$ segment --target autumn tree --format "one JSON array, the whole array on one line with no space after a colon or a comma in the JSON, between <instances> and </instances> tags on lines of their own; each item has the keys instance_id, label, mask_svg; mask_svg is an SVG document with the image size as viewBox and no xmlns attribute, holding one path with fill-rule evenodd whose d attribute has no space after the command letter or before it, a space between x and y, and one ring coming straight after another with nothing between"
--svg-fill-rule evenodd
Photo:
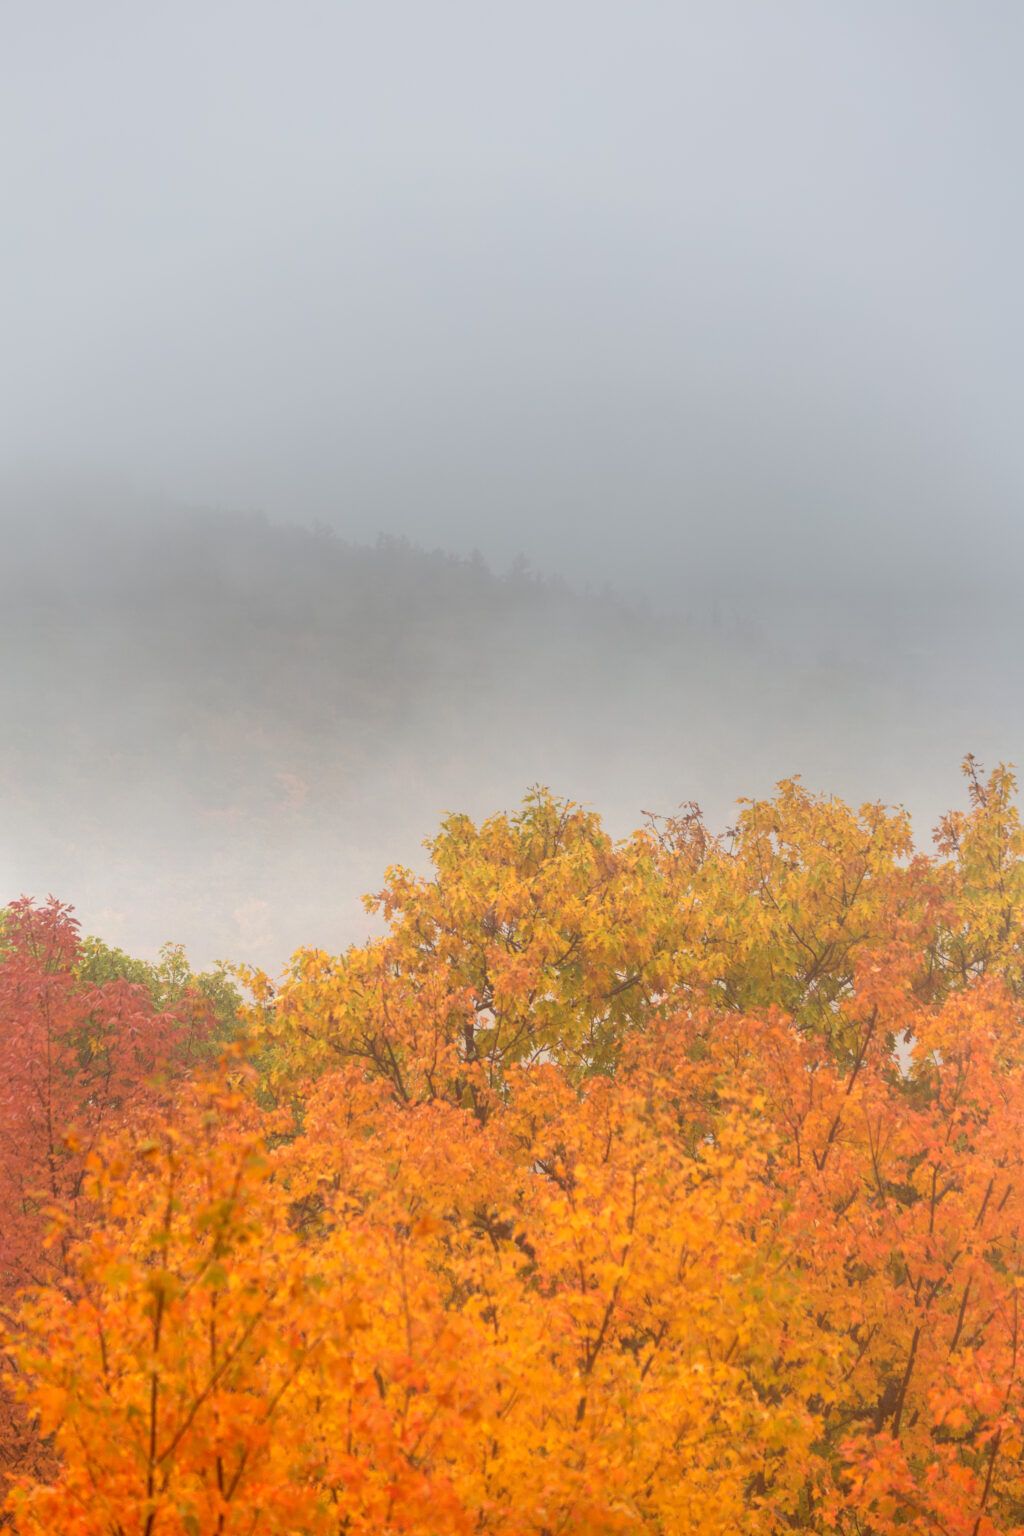
<instances>
[{"instance_id":1,"label":"autumn tree","mask_svg":"<svg viewBox=\"0 0 1024 1536\"><path fill-rule=\"evenodd\" d=\"M985 777L969 762L970 811L944 821L935 858L915 853L904 813L812 795L791 779L769 801L744 803L732 833L713 838L693 808L614 843L591 813L537 790L516 816L449 819L431 844L431 876L392 869L377 900L389 926L383 939L337 957L301 951L278 985L252 975L251 1052L236 1042L213 1074L180 1080L155 1118L112 1089L78 1172L78 1204L57 1190L51 1238L61 1280L36 1287L7 1336L22 1395L58 1457L49 1474L20 1479L10 1504L22 1536L65 1528L85 1536L412 1532L568 1536L568 1532L862 1536L1018 1536L1024 1529L1024 1406L1020 1298L1024 1285L1024 1021L1019 993L1020 839L1009 769ZM71 1028L63 1082L93 1059ZM55 1159L83 1157L65 1137Z\"/></svg>"},{"instance_id":2,"label":"autumn tree","mask_svg":"<svg viewBox=\"0 0 1024 1536\"><path fill-rule=\"evenodd\" d=\"M743 803L736 828L727 837L712 837L695 807L614 843L593 813L536 789L517 815L498 814L478 828L465 816L450 817L427 845L435 873L425 878L395 867L369 906L389 922L385 938L336 956L300 950L281 987L258 975L248 977L261 1005L249 1021L268 1046L268 1070L281 1081L351 1059L386 1077L404 1100L441 1096L484 1112L516 1062L553 1059L577 1078L612 1067L626 1037L686 1001L739 1011L775 1003L805 1027L825 1033L837 1051L850 1046L844 1008L860 958L901 944L917 956L919 990L934 990L935 947L947 891L927 860L913 854L907 816L870 804L855 813L831 797L813 796L793 780L782 782L773 801Z\"/></svg>"},{"instance_id":3,"label":"autumn tree","mask_svg":"<svg viewBox=\"0 0 1024 1536\"><path fill-rule=\"evenodd\" d=\"M39 906L24 898L5 909L0 947L0 1250L0 1313L10 1321L17 1293L27 1285L59 1284L65 1276L70 1232L83 1216L83 1175L87 1157L101 1136L158 1108L155 1079L160 1070L184 1071L190 1054L211 1029L212 1011L204 997L184 986L171 1006L158 1007L145 987L117 976L101 980L89 974L72 909L52 899ZM0 1388L7 1433L0 1433L7 1464L17 1466L34 1451L9 1403L4 1382ZM65 1227L46 1239L48 1221L59 1210Z\"/></svg>"},{"instance_id":4,"label":"autumn tree","mask_svg":"<svg viewBox=\"0 0 1024 1536\"><path fill-rule=\"evenodd\" d=\"M979 975L1001 975L1017 996L1024 995L1024 834L1014 798L1018 784L1011 768L1001 764L986 779L973 756L966 757L963 767L969 790L969 810L951 812L942 819L934 839L945 860L942 871L952 896L952 917L943 934L942 961L954 984L963 986Z\"/></svg>"}]
</instances>

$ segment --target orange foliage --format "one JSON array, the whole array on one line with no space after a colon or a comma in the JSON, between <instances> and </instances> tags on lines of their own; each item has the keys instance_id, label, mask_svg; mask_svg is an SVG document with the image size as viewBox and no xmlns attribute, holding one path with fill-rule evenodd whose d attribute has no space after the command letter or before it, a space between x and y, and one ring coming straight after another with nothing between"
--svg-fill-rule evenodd
<instances>
[{"instance_id":1,"label":"orange foliage","mask_svg":"<svg viewBox=\"0 0 1024 1536\"><path fill-rule=\"evenodd\" d=\"M10 1501L18 1532L105 1536L406 1532L546 1536L574 1532L1003 1536L1024 1531L1024 1319L1024 1002L1020 985L1024 845L1006 769L984 781L969 761L970 811L944 821L936 859L913 853L904 816L813 797L791 780L769 804L747 804L728 838L711 838L694 811L614 845L592 815L537 791L516 817L448 821L432 844L433 878L392 870L379 900L390 925L384 939L340 957L301 952L278 987L254 975L249 1038L211 1075L182 1085L157 1126L120 1128L88 1155L84 1187L91 1220L53 1229L66 1244L66 1279L28 1293L8 1344L27 1402L58 1457L52 1476L23 1477Z\"/></svg>"}]
</instances>

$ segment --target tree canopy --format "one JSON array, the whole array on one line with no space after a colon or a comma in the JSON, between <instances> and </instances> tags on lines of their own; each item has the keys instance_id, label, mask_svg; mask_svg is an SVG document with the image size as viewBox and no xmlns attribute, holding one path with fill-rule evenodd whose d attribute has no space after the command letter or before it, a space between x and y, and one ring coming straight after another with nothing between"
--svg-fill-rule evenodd
<instances>
[{"instance_id":1,"label":"tree canopy","mask_svg":"<svg viewBox=\"0 0 1024 1536\"><path fill-rule=\"evenodd\" d=\"M189 1018L124 980L89 983L64 909L17 906L0 963L11 1079L45 1086L0 1100L5 1145L24 1148L2 1219L24 1222L19 1277L37 1282L6 1302L6 1346L16 1394L35 1424L36 1452L13 1482L8 1515L22 1536L211 1536L215 1533L666 1533L1001 1536L1024 1531L1024 1404L1020 1300L1024 1279L1024 1049L1022 836L1009 768L985 775L967 760L968 808L944 818L931 856L914 850L906 815L874 804L853 809L787 780L770 801L743 803L734 829L715 837L693 807L614 842L591 811L535 789L515 814L448 818L430 844L431 874L392 869L372 902L387 921L383 938L339 956L303 950L278 980L250 972L233 1039L205 1014L223 1049L217 1064L182 1045ZM18 1103L53 1106L16 1128Z\"/></svg>"}]
</instances>

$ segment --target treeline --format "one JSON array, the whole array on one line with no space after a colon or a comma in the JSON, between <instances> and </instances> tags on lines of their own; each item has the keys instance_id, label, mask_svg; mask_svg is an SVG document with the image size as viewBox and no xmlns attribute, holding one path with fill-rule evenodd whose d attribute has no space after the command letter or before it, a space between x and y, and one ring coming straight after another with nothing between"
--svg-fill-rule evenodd
<instances>
[{"instance_id":1,"label":"treeline","mask_svg":"<svg viewBox=\"0 0 1024 1536\"><path fill-rule=\"evenodd\" d=\"M495 686L505 693L519 672L525 695L546 671L550 688L588 686L599 675L614 684L615 664L664 643L666 628L609 596L591 597L521 566L499 576L480 560L421 550L394 538L368 546L348 543L330 530L276 526L262 516L211 512L155 514L143 508L136 517L94 514L10 524L0 585L3 638L20 655L25 702L60 699L62 728L100 733L118 720L116 747L186 750L205 727L263 732L281 753L348 735L350 745L371 756L380 735L471 696L486 709Z\"/></svg>"},{"instance_id":2,"label":"treeline","mask_svg":"<svg viewBox=\"0 0 1024 1536\"><path fill-rule=\"evenodd\" d=\"M430 844L430 874L391 869L377 898L384 937L338 955L302 950L278 981L249 971L237 1016L225 977L189 978L179 955L134 978L127 958L82 947L66 909L21 902L7 912L0 966L7 1095L0 1095L6 1226L21 1235L4 1267L6 1341L20 1460L8 1510L18 1532L190 1536L240 1532L606 1533L1010 1536L1024 1525L1024 1404L1020 1296L1024 1280L1024 839L1008 768L986 775L967 759L968 808L943 818L932 855L915 850L906 813L813 795L791 779L714 837L694 807L615 842L592 813L537 789L514 815L448 818Z\"/></svg>"},{"instance_id":3,"label":"treeline","mask_svg":"<svg viewBox=\"0 0 1024 1536\"><path fill-rule=\"evenodd\" d=\"M451 807L512 803L526 782L568 785L611 811L674 805L693 779L692 760L743 758L734 733L755 729L773 694L769 660L726 623L707 632L519 568L500 575L481 562L418 549L393 539L362 547L325 530L278 526L262 516L103 503L58 513L44 504L6 517L0 577L0 644L8 664L0 671L0 871L11 890L60 890L117 944L152 953L169 931L205 961L229 953L277 966L302 939L338 946L365 933L357 897L379 870ZM645 723L657 720L657 750Z\"/></svg>"}]
</instances>

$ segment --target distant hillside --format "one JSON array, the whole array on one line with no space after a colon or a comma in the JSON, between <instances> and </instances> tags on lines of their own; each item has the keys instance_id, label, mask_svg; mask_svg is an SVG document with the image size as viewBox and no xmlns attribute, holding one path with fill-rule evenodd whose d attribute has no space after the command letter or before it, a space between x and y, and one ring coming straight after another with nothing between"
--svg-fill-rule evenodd
<instances>
[{"instance_id":1,"label":"distant hillside","mask_svg":"<svg viewBox=\"0 0 1024 1536\"><path fill-rule=\"evenodd\" d=\"M329 798L406 752L414 756L413 774L427 774L434 759L489 758L543 716L545 730L576 732L582 710L611 719L641 670L664 652L668 628L608 598L587 597L521 569L500 577L482 564L384 539L372 547L349 545L329 532L275 527L261 517L208 512L134 521L89 517L12 527L0 587L0 643L18 665L6 669L2 687L7 728L2 749L6 784L29 790L67 784L70 770L104 802L156 781L200 814L250 816Z\"/></svg>"},{"instance_id":2,"label":"distant hillside","mask_svg":"<svg viewBox=\"0 0 1024 1536\"><path fill-rule=\"evenodd\" d=\"M879 636L838 623L830 636L819 625L795 648L731 620L672 621L518 568L502 576L482 564L384 539L372 547L349 544L330 531L278 526L259 515L146 507L22 508L6 507L0 580L0 791L0 898L54 890L110 941L150 953L166 938L185 940L198 964L220 955L278 965L301 939L335 947L367 931L358 896L379 884L387 862L416 862L419 844L453 808L479 816L516 802L533 781L597 805L615 831L695 797L720 821L738 794L768 792L777 777L800 770L813 786L845 793L869 784L884 798L908 797L907 753L924 754L956 794L956 765L964 750L992 753L956 703L939 715L927 705L941 687L908 644L879 664Z\"/></svg>"}]
</instances>

